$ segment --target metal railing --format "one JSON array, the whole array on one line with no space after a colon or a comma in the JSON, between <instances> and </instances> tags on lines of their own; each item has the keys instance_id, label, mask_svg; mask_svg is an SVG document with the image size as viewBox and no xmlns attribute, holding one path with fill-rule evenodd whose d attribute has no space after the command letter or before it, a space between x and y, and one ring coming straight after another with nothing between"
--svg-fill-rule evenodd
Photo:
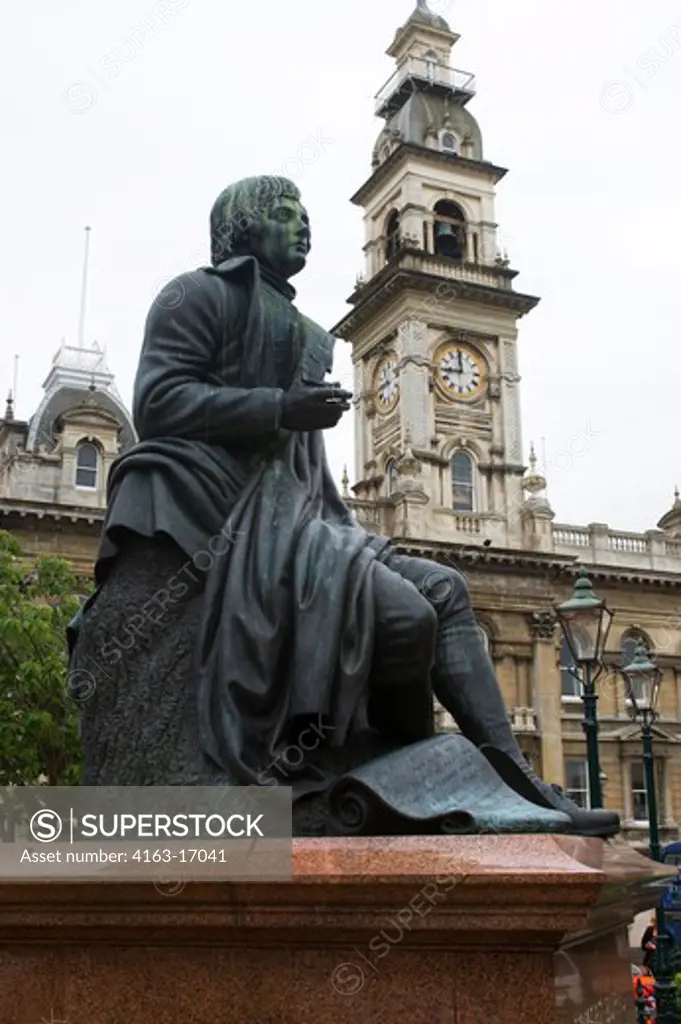
<instances>
[{"instance_id":1,"label":"metal railing","mask_svg":"<svg viewBox=\"0 0 681 1024\"><path fill-rule=\"evenodd\" d=\"M473 74L459 70L424 59L412 56L406 58L376 95L376 113L379 114L393 94L397 92L405 81L410 77L428 83L444 87L456 92L471 96L475 95L476 89L476 80Z\"/></svg>"}]
</instances>

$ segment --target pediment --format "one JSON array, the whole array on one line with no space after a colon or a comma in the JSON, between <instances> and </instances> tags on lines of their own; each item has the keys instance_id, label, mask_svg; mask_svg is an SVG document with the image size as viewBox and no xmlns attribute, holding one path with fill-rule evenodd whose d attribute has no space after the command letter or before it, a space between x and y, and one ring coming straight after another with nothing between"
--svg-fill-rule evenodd
<instances>
[{"instance_id":1,"label":"pediment","mask_svg":"<svg viewBox=\"0 0 681 1024\"><path fill-rule=\"evenodd\" d=\"M85 407L70 409L62 414L60 418L61 422L65 424L83 426L88 426L94 423L106 425L109 428L120 429L121 425L118 419L112 415L109 411L95 405L89 405Z\"/></svg>"},{"instance_id":2,"label":"pediment","mask_svg":"<svg viewBox=\"0 0 681 1024\"><path fill-rule=\"evenodd\" d=\"M629 723L620 729L610 733L610 737L622 742L640 741L641 737L641 726L637 723ZM651 730L653 740L668 743L681 743L681 739L665 729L657 722L652 725Z\"/></svg>"}]
</instances>

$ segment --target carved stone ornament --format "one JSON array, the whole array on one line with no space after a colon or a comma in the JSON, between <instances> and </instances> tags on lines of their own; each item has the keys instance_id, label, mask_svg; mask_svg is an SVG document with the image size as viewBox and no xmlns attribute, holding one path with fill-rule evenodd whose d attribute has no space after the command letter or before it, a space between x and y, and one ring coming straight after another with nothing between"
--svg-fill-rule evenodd
<instances>
[{"instance_id":1,"label":"carved stone ornament","mask_svg":"<svg viewBox=\"0 0 681 1024\"><path fill-rule=\"evenodd\" d=\"M554 638L557 621L554 613L550 611L537 612L532 614L530 623L533 639L550 640Z\"/></svg>"}]
</instances>

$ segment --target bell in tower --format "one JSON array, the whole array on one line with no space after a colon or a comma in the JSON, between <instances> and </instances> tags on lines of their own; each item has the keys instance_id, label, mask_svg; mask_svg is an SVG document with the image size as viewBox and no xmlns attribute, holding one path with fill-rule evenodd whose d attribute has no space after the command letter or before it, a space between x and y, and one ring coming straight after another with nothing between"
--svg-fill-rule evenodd
<instances>
[{"instance_id":1,"label":"bell in tower","mask_svg":"<svg viewBox=\"0 0 681 1024\"><path fill-rule=\"evenodd\" d=\"M460 207L452 202L442 201L435 204L434 235L434 248L436 254L452 259L461 260L466 258L466 218Z\"/></svg>"}]
</instances>

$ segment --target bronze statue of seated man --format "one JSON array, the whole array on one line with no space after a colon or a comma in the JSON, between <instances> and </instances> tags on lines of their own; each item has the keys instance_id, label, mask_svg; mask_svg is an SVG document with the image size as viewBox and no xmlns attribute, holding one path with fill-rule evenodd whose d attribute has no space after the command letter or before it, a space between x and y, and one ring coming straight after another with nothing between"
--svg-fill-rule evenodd
<instances>
[{"instance_id":1,"label":"bronze statue of seated man","mask_svg":"<svg viewBox=\"0 0 681 1024\"><path fill-rule=\"evenodd\" d=\"M84 783L90 785L292 784L295 799L325 790L335 772L379 751L415 743L432 735L432 691L454 718L464 736L494 760L501 750L506 783L534 804L567 814L572 833L608 836L618 831L618 816L609 812L583 810L532 772L515 742L494 671L474 618L464 577L452 568L397 553L387 539L365 533L344 504L327 468L322 430L335 426L350 406L351 394L324 380L331 369L333 338L297 311L290 279L304 268L310 247L310 225L296 186L286 179L262 177L243 180L222 192L211 213L212 266L175 278L156 298L148 318L134 392L134 418L140 441L111 467L107 516L96 568L97 589L71 630L72 669L94 675L94 696L83 705Z\"/></svg>"}]
</instances>

